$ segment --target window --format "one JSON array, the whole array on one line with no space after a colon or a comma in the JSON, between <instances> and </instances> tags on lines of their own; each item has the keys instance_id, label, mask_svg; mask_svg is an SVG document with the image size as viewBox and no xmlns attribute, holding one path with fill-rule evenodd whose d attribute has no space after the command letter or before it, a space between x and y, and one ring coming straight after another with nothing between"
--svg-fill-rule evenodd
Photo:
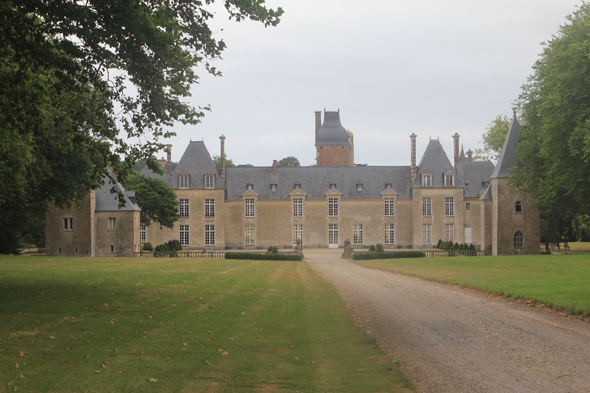
<instances>
[{"instance_id":1,"label":"window","mask_svg":"<svg viewBox=\"0 0 590 393\"><path fill-rule=\"evenodd\" d=\"M339 207L339 199L337 198L329 198L329 217L338 217L339 211L338 213Z\"/></svg>"},{"instance_id":2,"label":"window","mask_svg":"<svg viewBox=\"0 0 590 393\"><path fill-rule=\"evenodd\" d=\"M215 245L215 225L205 225L205 245Z\"/></svg>"},{"instance_id":3,"label":"window","mask_svg":"<svg viewBox=\"0 0 590 393\"><path fill-rule=\"evenodd\" d=\"M293 217L302 217L302 212L303 198L293 198Z\"/></svg>"},{"instance_id":4,"label":"window","mask_svg":"<svg viewBox=\"0 0 590 393\"><path fill-rule=\"evenodd\" d=\"M180 225L180 228L179 239L182 246L189 246L190 242L189 225Z\"/></svg>"},{"instance_id":5,"label":"window","mask_svg":"<svg viewBox=\"0 0 590 393\"><path fill-rule=\"evenodd\" d=\"M205 177L205 188L208 189L213 189L215 186L215 176L212 174L206 174Z\"/></svg>"},{"instance_id":6,"label":"window","mask_svg":"<svg viewBox=\"0 0 590 393\"><path fill-rule=\"evenodd\" d=\"M445 216L454 216L454 197L445 197Z\"/></svg>"},{"instance_id":7,"label":"window","mask_svg":"<svg viewBox=\"0 0 590 393\"><path fill-rule=\"evenodd\" d=\"M432 244L432 224L423 224L422 227L422 242L424 245L428 245Z\"/></svg>"},{"instance_id":8,"label":"window","mask_svg":"<svg viewBox=\"0 0 590 393\"><path fill-rule=\"evenodd\" d=\"M522 213L522 205L520 201L517 201L515 204L515 213Z\"/></svg>"},{"instance_id":9,"label":"window","mask_svg":"<svg viewBox=\"0 0 590 393\"><path fill-rule=\"evenodd\" d=\"M255 199L253 198L245 198L245 217L255 217Z\"/></svg>"},{"instance_id":10,"label":"window","mask_svg":"<svg viewBox=\"0 0 590 393\"><path fill-rule=\"evenodd\" d=\"M271 184L271 191L277 191L277 184Z\"/></svg>"},{"instance_id":11,"label":"window","mask_svg":"<svg viewBox=\"0 0 590 393\"><path fill-rule=\"evenodd\" d=\"M114 245L110 245L110 253L114 253Z\"/></svg>"},{"instance_id":12,"label":"window","mask_svg":"<svg viewBox=\"0 0 590 393\"><path fill-rule=\"evenodd\" d=\"M432 214L432 198L428 197L426 198L422 198L422 204L423 216L431 216Z\"/></svg>"},{"instance_id":13,"label":"window","mask_svg":"<svg viewBox=\"0 0 590 393\"><path fill-rule=\"evenodd\" d=\"M294 224L293 227L293 243L294 245L298 244L302 244L302 238L303 228L302 230L303 225L301 224Z\"/></svg>"},{"instance_id":14,"label":"window","mask_svg":"<svg viewBox=\"0 0 590 393\"><path fill-rule=\"evenodd\" d=\"M108 230L115 230L116 228L116 218L112 217L109 217L108 220Z\"/></svg>"},{"instance_id":15,"label":"window","mask_svg":"<svg viewBox=\"0 0 590 393\"><path fill-rule=\"evenodd\" d=\"M453 186L454 184L454 176L451 174L445 174L445 185L448 186Z\"/></svg>"},{"instance_id":16,"label":"window","mask_svg":"<svg viewBox=\"0 0 590 393\"><path fill-rule=\"evenodd\" d=\"M331 183L329 186L330 189L336 189L336 185L335 183Z\"/></svg>"},{"instance_id":17,"label":"window","mask_svg":"<svg viewBox=\"0 0 590 393\"><path fill-rule=\"evenodd\" d=\"M384 198L385 208L385 216L394 216L395 211L394 207L396 206L394 205L395 201L394 198Z\"/></svg>"},{"instance_id":18,"label":"window","mask_svg":"<svg viewBox=\"0 0 590 393\"><path fill-rule=\"evenodd\" d=\"M255 243L255 231L254 233L255 228L254 225L246 225L245 228L245 245L254 245Z\"/></svg>"},{"instance_id":19,"label":"window","mask_svg":"<svg viewBox=\"0 0 590 393\"><path fill-rule=\"evenodd\" d=\"M363 185L362 183L358 183L356 186L357 187L357 191L362 191L363 189Z\"/></svg>"},{"instance_id":20,"label":"window","mask_svg":"<svg viewBox=\"0 0 590 393\"><path fill-rule=\"evenodd\" d=\"M329 244L335 244L337 245L339 241L338 236L339 238L339 231L338 224L329 224Z\"/></svg>"},{"instance_id":21,"label":"window","mask_svg":"<svg viewBox=\"0 0 590 393\"><path fill-rule=\"evenodd\" d=\"M490 183L491 182L485 181L481 183L483 184L482 185L484 189L488 187Z\"/></svg>"},{"instance_id":22,"label":"window","mask_svg":"<svg viewBox=\"0 0 590 393\"><path fill-rule=\"evenodd\" d=\"M179 188L183 189L187 189L188 187L189 181L189 176L187 175L180 175L179 178Z\"/></svg>"},{"instance_id":23,"label":"window","mask_svg":"<svg viewBox=\"0 0 590 393\"><path fill-rule=\"evenodd\" d=\"M393 244L395 243L395 239L394 224L385 224L385 244Z\"/></svg>"},{"instance_id":24,"label":"window","mask_svg":"<svg viewBox=\"0 0 590 393\"><path fill-rule=\"evenodd\" d=\"M206 217L210 218L215 217L215 200L213 199L205 199L205 217Z\"/></svg>"},{"instance_id":25,"label":"window","mask_svg":"<svg viewBox=\"0 0 590 393\"><path fill-rule=\"evenodd\" d=\"M353 224L353 244L362 245L363 243L363 224Z\"/></svg>"},{"instance_id":26,"label":"window","mask_svg":"<svg viewBox=\"0 0 590 393\"><path fill-rule=\"evenodd\" d=\"M385 185L385 189L392 188L392 184L390 183L386 183Z\"/></svg>"},{"instance_id":27,"label":"window","mask_svg":"<svg viewBox=\"0 0 590 393\"><path fill-rule=\"evenodd\" d=\"M251 184L247 184L247 190L253 190L253 185Z\"/></svg>"},{"instance_id":28,"label":"window","mask_svg":"<svg viewBox=\"0 0 590 393\"><path fill-rule=\"evenodd\" d=\"M140 244L143 245L147 240L147 227L145 224L141 224L140 227Z\"/></svg>"},{"instance_id":29,"label":"window","mask_svg":"<svg viewBox=\"0 0 590 393\"><path fill-rule=\"evenodd\" d=\"M73 218L69 217L67 217L63 219L63 230L66 231L72 231L73 229Z\"/></svg>"},{"instance_id":30,"label":"window","mask_svg":"<svg viewBox=\"0 0 590 393\"><path fill-rule=\"evenodd\" d=\"M432 178L430 174L423 174L422 177L422 186L426 187L430 187L432 184L431 178L432 180Z\"/></svg>"},{"instance_id":31,"label":"window","mask_svg":"<svg viewBox=\"0 0 590 393\"><path fill-rule=\"evenodd\" d=\"M301 184L295 184L294 187L296 189L301 189Z\"/></svg>"},{"instance_id":32,"label":"window","mask_svg":"<svg viewBox=\"0 0 590 393\"><path fill-rule=\"evenodd\" d=\"M78 247L75 247L75 254L78 254Z\"/></svg>"},{"instance_id":33,"label":"window","mask_svg":"<svg viewBox=\"0 0 590 393\"><path fill-rule=\"evenodd\" d=\"M445 224L445 241L455 242L454 241L454 224Z\"/></svg>"},{"instance_id":34,"label":"window","mask_svg":"<svg viewBox=\"0 0 590 393\"><path fill-rule=\"evenodd\" d=\"M467 202L465 206L466 211L470 211L471 209L470 202Z\"/></svg>"},{"instance_id":35,"label":"window","mask_svg":"<svg viewBox=\"0 0 590 393\"><path fill-rule=\"evenodd\" d=\"M60 248L62 247L58 248L58 254L61 254L62 252L62 248Z\"/></svg>"},{"instance_id":36,"label":"window","mask_svg":"<svg viewBox=\"0 0 590 393\"><path fill-rule=\"evenodd\" d=\"M524 239L523 234L521 231L517 231L514 235L514 248L523 248L524 244Z\"/></svg>"},{"instance_id":37,"label":"window","mask_svg":"<svg viewBox=\"0 0 590 393\"><path fill-rule=\"evenodd\" d=\"M189 217L189 200L188 198L186 199L180 199L180 210L179 208L180 217Z\"/></svg>"}]
</instances>

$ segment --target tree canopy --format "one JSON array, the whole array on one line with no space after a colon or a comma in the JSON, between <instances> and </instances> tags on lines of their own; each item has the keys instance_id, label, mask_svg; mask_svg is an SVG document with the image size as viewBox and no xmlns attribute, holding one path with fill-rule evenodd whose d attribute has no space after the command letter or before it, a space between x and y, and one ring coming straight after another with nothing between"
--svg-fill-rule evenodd
<instances>
[{"instance_id":1,"label":"tree canopy","mask_svg":"<svg viewBox=\"0 0 590 393\"><path fill-rule=\"evenodd\" d=\"M173 228L174 223L179 219L179 202L173 189L162 180L145 176L143 175L135 174L126 179L124 184L125 189L135 191L136 204L141 208L141 224L148 225L153 221L159 223L161 227Z\"/></svg>"},{"instance_id":2,"label":"tree canopy","mask_svg":"<svg viewBox=\"0 0 590 393\"><path fill-rule=\"evenodd\" d=\"M514 171L513 182L532 197L547 222L547 235L551 241L557 241L567 230L571 229L572 221L590 211L590 182L590 100L590 63L587 58L590 51L590 4L583 2L573 14L567 17L567 21L544 47L539 59L533 66L534 72L523 87L518 100L522 129L518 150L521 166Z\"/></svg>"},{"instance_id":3,"label":"tree canopy","mask_svg":"<svg viewBox=\"0 0 590 393\"><path fill-rule=\"evenodd\" d=\"M278 161L277 165L280 167L297 167L301 166L299 161L296 157L292 156L288 156Z\"/></svg>"},{"instance_id":4,"label":"tree canopy","mask_svg":"<svg viewBox=\"0 0 590 393\"><path fill-rule=\"evenodd\" d=\"M477 160L484 160L497 161L501 151L511 124L511 120L505 115L499 115L491 122L482 136L481 142L484 148L480 149L476 149L474 158Z\"/></svg>"},{"instance_id":5,"label":"tree canopy","mask_svg":"<svg viewBox=\"0 0 590 393\"><path fill-rule=\"evenodd\" d=\"M221 166L221 157L217 155L213 155L212 159L215 166L215 167L220 168ZM233 160L228 158L227 159L227 155L225 155L225 161L224 163L226 168L232 168L236 166L233 162Z\"/></svg>"}]
</instances>

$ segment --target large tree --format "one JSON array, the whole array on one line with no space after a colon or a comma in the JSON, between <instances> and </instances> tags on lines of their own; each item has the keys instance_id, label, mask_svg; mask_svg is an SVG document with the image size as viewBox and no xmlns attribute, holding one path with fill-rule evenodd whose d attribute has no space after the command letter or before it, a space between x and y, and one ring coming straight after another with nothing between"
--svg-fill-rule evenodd
<instances>
[{"instance_id":1,"label":"large tree","mask_svg":"<svg viewBox=\"0 0 590 393\"><path fill-rule=\"evenodd\" d=\"M533 67L534 71L524 86L518 101L523 127L518 149L521 164L513 177L515 184L532 196L546 222L548 241L556 241L571 228L573 220L586 214L590 211L590 144L590 40L590 4L584 2L573 14L567 17L567 21L544 47L540 58Z\"/></svg>"},{"instance_id":2,"label":"large tree","mask_svg":"<svg viewBox=\"0 0 590 393\"><path fill-rule=\"evenodd\" d=\"M175 123L196 124L207 108L195 108L184 102L197 78L197 65L216 76L221 74L209 61L219 57L225 46L223 41L213 36L208 24L213 15L209 8L214 0L13 0L0 3L0 252L14 252L22 226L22 210L43 211L47 201L63 208L98 187L110 168L123 180L132 170L136 161L144 158L151 169L158 169L151 158L157 151L165 149L161 138L173 135L168 129ZM282 10L266 9L263 0L223 0L230 17L238 21L248 18L262 22L266 26L278 24Z\"/></svg>"},{"instance_id":3,"label":"large tree","mask_svg":"<svg viewBox=\"0 0 590 393\"><path fill-rule=\"evenodd\" d=\"M173 189L162 180L138 174L135 174L126 179L123 185L126 189L135 191L136 204L142 209L140 217L141 224L148 225L152 222L157 222L161 227L173 228L174 223L179 219L179 202Z\"/></svg>"},{"instance_id":4,"label":"large tree","mask_svg":"<svg viewBox=\"0 0 590 393\"><path fill-rule=\"evenodd\" d=\"M297 167L301 166L299 161L296 157L292 156L289 156L279 160L277 165L280 167Z\"/></svg>"},{"instance_id":5,"label":"large tree","mask_svg":"<svg viewBox=\"0 0 590 393\"><path fill-rule=\"evenodd\" d=\"M475 160L485 160L496 161L499 156L511 124L511 120L505 115L499 115L489 124L484 133L481 142L484 148L476 149L475 154Z\"/></svg>"}]
</instances>

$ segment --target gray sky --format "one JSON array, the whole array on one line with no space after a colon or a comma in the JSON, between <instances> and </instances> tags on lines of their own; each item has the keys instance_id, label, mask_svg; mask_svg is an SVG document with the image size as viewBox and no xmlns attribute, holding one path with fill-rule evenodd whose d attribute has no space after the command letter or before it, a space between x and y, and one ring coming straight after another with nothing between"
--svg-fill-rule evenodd
<instances>
[{"instance_id":1,"label":"gray sky","mask_svg":"<svg viewBox=\"0 0 590 393\"><path fill-rule=\"evenodd\" d=\"M417 133L417 152L419 161L430 137L439 138L452 162L452 135L457 131L466 150L478 148L481 135L492 120L499 114L511 115L511 108L542 49L541 42L549 40L581 2L577 0L365 0L270 0L266 3L272 8L283 7L285 13L279 26L265 29L260 23L228 21L225 11L221 7L213 24L216 36L224 39L228 47L215 65L224 75L219 78L210 77L201 69L201 83L194 86L191 103L196 106L211 105L212 109L198 126L176 126L177 137L172 138L174 161L178 161L190 140L204 140L211 155L219 155L219 135L226 135L226 155L237 164L272 165L272 160L295 155L303 165L315 164L314 129L314 110L339 110L343 126L355 134L355 162L373 165L410 165L410 134Z\"/></svg>"}]
</instances>

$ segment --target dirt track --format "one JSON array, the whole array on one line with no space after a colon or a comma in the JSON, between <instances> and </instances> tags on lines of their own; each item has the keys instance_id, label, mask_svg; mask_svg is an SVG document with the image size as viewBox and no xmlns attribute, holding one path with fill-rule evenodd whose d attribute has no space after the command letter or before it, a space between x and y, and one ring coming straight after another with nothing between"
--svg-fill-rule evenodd
<instances>
[{"instance_id":1,"label":"dirt track","mask_svg":"<svg viewBox=\"0 0 590 393\"><path fill-rule=\"evenodd\" d=\"M381 346L393 357L399 358L405 373L415 381L419 392L492 392L505 393L509 392L528 393L590 392L590 323L561 316L554 312L539 310L496 297L489 297L474 291L428 282L420 279L363 268L340 258L342 250L304 250L305 258L319 274L335 285L342 297L354 311L358 324L377 338Z\"/></svg>"}]
</instances>

